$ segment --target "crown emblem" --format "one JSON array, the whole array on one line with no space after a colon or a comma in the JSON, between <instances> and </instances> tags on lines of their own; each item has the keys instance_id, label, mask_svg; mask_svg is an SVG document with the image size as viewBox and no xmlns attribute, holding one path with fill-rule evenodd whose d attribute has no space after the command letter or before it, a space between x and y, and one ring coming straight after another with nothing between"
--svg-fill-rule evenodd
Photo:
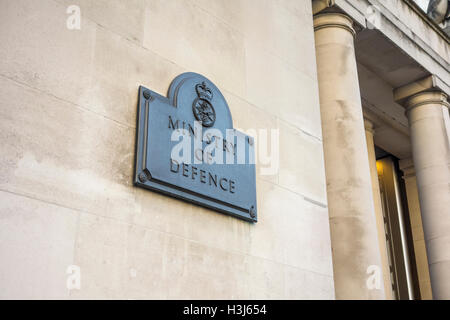
<instances>
[{"instance_id":1,"label":"crown emblem","mask_svg":"<svg viewBox=\"0 0 450 320\"><path fill-rule=\"evenodd\" d=\"M193 108L193 113L196 119L201 122L203 127L210 127L214 125L216 118L216 114L211 102L213 97L213 94L211 89L207 87L206 83L204 81L196 85L195 87L198 97L194 100L192 108Z\"/></svg>"},{"instance_id":2,"label":"crown emblem","mask_svg":"<svg viewBox=\"0 0 450 320\"><path fill-rule=\"evenodd\" d=\"M206 83L204 81L200 84L197 84L195 88L198 96L201 99L205 99L211 101L213 97L213 94L211 89L207 87Z\"/></svg>"}]
</instances>

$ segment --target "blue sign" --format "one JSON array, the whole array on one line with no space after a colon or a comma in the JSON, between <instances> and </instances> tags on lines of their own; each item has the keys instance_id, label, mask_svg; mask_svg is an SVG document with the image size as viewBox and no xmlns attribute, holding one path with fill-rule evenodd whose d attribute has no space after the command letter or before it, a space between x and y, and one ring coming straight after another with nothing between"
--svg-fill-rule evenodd
<instances>
[{"instance_id":1,"label":"blue sign","mask_svg":"<svg viewBox=\"0 0 450 320\"><path fill-rule=\"evenodd\" d=\"M135 177L135 185L184 200L252 222L257 222L256 189L256 179L254 159L254 139L234 129L231 114L227 103L218 88L204 76L194 73L182 73L171 82L167 98L141 86L139 91Z\"/></svg>"}]
</instances>

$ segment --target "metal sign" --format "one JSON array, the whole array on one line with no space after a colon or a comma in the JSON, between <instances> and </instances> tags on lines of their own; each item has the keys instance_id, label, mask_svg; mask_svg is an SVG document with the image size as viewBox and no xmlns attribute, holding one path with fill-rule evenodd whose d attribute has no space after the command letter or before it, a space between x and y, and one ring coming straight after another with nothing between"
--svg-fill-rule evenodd
<instances>
[{"instance_id":1,"label":"metal sign","mask_svg":"<svg viewBox=\"0 0 450 320\"><path fill-rule=\"evenodd\" d=\"M218 88L204 76L194 73L183 73L175 78L170 86L167 98L141 86L139 91L135 177L135 185L181 199L252 222L257 222L256 189L256 180L254 158L254 139L234 129L228 105Z\"/></svg>"}]
</instances>

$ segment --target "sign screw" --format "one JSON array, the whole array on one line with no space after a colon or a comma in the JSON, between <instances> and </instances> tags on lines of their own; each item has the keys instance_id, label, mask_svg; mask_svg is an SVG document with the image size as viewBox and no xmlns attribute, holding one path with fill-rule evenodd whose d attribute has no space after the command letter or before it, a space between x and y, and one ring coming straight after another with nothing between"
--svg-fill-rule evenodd
<instances>
[{"instance_id":1,"label":"sign screw","mask_svg":"<svg viewBox=\"0 0 450 320\"><path fill-rule=\"evenodd\" d=\"M143 93L144 98L148 100L148 99L152 98L151 94L149 90L144 90Z\"/></svg>"},{"instance_id":2,"label":"sign screw","mask_svg":"<svg viewBox=\"0 0 450 320\"><path fill-rule=\"evenodd\" d=\"M256 213L254 205L253 207L252 205L249 211L251 217L254 218L256 217Z\"/></svg>"},{"instance_id":3,"label":"sign screw","mask_svg":"<svg viewBox=\"0 0 450 320\"><path fill-rule=\"evenodd\" d=\"M147 175L143 172L142 171L139 175L139 178L140 182L145 183L148 179Z\"/></svg>"}]
</instances>

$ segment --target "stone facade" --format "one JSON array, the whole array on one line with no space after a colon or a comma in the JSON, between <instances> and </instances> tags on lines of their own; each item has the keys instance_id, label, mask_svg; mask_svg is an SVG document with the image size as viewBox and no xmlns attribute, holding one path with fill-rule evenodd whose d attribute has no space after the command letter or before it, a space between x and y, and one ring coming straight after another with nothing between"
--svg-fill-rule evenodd
<instances>
[{"instance_id":1,"label":"stone facade","mask_svg":"<svg viewBox=\"0 0 450 320\"><path fill-rule=\"evenodd\" d=\"M0 274L1 298L204 298L334 299L334 289L322 143L311 3L307 1L157 1L19 0L0 2L0 102L1 106L0 225ZM223 91L231 110L235 127L245 129L278 129L280 139L279 172L269 176L257 173L258 223L252 224L133 186L133 172L138 85L143 85L165 95L172 78L185 71L199 72L212 80ZM66 29L67 7L74 4L81 8L81 30ZM78 265L81 271L81 290L67 290L68 265Z\"/></svg>"},{"instance_id":2,"label":"stone facade","mask_svg":"<svg viewBox=\"0 0 450 320\"><path fill-rule=\"evenodd\" d=\"M375 145L398 159L403 174L413 250L421 299L450 299L449 242L450 122L447 97L450 93L449 39L425 15L418 12L410 0L181 0L5 0L0 2L0 279L1 299L394 299L378 178ZM140 84L165 96L172 80L183 72L198 72L214 82L228 101L235 128L256 135L260 129L278 131L277 171L269 175L264 173L265 165L258 162L256 179L258 223L250 223L132 185L134 174L138 89ZM80 8L80 29L68 26L75 9ZM70 287L74 269L79 268L79 288ZM381 284L372 288L371 271L378 272Z\"/></svg>"}]
</instances>

